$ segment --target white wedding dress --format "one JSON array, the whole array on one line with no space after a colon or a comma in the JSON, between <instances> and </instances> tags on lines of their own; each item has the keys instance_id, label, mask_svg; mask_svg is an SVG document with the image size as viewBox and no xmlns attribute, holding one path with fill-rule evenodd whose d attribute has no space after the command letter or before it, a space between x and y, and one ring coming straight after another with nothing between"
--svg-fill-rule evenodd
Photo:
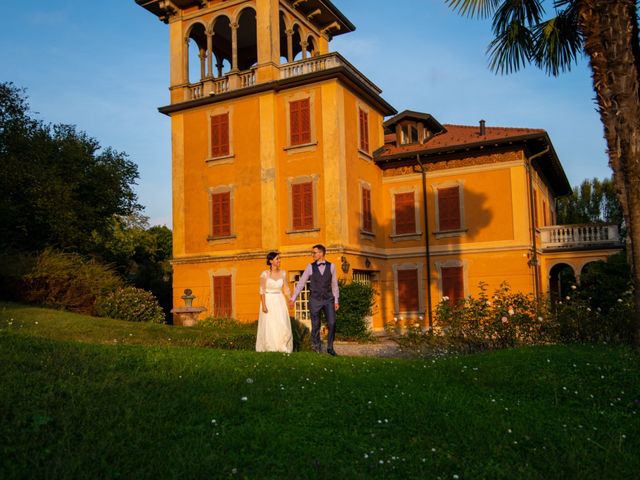
<instances>
[{"instance_id":1,"label":"white wedding dress","mask_svg":"<svg viewBox=\"0 0 640 480\"><path fill-rule=\"evenodd\" d=\"M284 280L287 272L281 271L281 276L276 279L271 278L270 271L265 271L261 274L260 281L260 295L265 294L265 301L268 313L264 313L260 304L256 345L256 351L261 352L271 351L276 352L284 352L291 353L293 350L293 342L291 326L287 305L287 301L283 295L283 287L287 297L290 295L288 286Z\"/></svg>"}]
</instances>

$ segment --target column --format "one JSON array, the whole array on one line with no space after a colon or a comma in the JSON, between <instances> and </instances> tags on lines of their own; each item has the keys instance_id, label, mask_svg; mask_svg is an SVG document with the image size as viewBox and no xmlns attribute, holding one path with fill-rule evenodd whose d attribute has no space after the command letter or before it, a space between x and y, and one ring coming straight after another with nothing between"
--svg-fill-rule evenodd
<instances>
[{"instance_id":1,"label":"column","mask_svg":"<svg viewBox=\"0 0 640 480\"><path fill-rule=\"evenodd\" d=\"M303 60L307 58L307 52L308 42L303 40L300 44L302 49L302 58Z\"/></svg>"},{"instance_id":2,"label":"column","mask_svg":"<svg viewBox=\"0 0 640 480\"><path fill-rule=\"evenodd\" d=\"M209 31L205 34L207 35L207 73L209 77L213 77L213 63L212 59L213 53L213 39L214 33Z\"/></svg>"},{"instance_id":3,"label":"column","mask_svg":"<svg viewBox=\"0 0 640 480\"><path fill-rule=\"evenodd\" d=\"M183 83L188 84L190 80L189 77L189 46L190 39L186 37L185 41L185 45L183 61Z\"/></svg>"},{"instance_id":4,"label":"column","mask_svg":"<svg viewBox=\"0 0 640 480\"><path fill-rule=\"evenodd\" d=\"M205 75L206 56L207 58L206 52L204 49L200 49L199 51L200 67L200 81L204 81L206 74Z\"/></svg>"},{"instance_id":5,"label":"column","mask_svg":"<svg viewBox=\"0 0 640 480\"><path fill-rule=\"evenodd\" d=\"M287 60L290 64L293 60L293 43L292 45L293 30L288 28L285 32L287 37Z\"/></svg>"},{"instance_id":6,"label":"column","mask_svg":"<svg viewBox=\"0 0 640 480\"><path fill-rule=\"evenodd\" d=\"M231 71L238 71L237 46L237 32L239 24L235 22L230 24L232 36L232 60Z\"/></svg>"}]
</instances>

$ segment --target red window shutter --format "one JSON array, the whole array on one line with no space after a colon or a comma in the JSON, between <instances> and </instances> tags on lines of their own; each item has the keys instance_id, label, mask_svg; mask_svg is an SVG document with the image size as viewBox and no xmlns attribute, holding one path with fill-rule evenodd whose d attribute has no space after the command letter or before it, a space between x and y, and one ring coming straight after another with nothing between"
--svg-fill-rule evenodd
<instances>
[{"instance_id":1,"label":"red window shutter","mask_svg":"<svg viewBox=\"0 0 640 480\"><path fill-rule=\"evenodd\" d=\"M229 120L228 113L217 115L211 117L211 153L212 157L227 155L229 154Z\"/></svg>"},{"instance_id":2,"label":"red window shutter","mask_svg":"<svg viewBox=\"0 0 640 480\"><path fill-rule=\"evenodd\" d=\"M443 296L447 296L451 305L455 305L459 300L464 298L463 266L457 266L455 267L443 267L441 272L442 278L442 284Z\"/></svg>"},{"instance_id":3,"label":"red window shutter","mask_svg":"<svg viewBox=\"0 0 640 480\"><path fill-rule=\"evenodd\" d=\"M533 208L534 224L536 227L539 226L538 222L538 218L537 199L537 192L534 188L533 193Z\"/></svg>"},{"instance_id":4,"label":"red window shutter","mask_svg":"<svg viewBox=\"0 0 640 480\"><path fill-rule=\"evenodd\" d=\"M459 230L461 227L459 186L447 188L438 189L438 200L439 226L440 230Z\"/></svg>"},{"instance_id":5,"label":"red window shutter","mask_svg":"<svg viewBox=\"0 0 640 480\"><path fill-rule=\"evenodd\" d=\"M212 236L215 237L227 236L231 235L230 202L230 192L212 194Z\"/></svg>"},{"instance_id":6,"label":"red window shutter","mask_svg":"<svg viewBox=\"0 0 640 480\"><path fill-rule=\"evenodd\" d=\"M213 278L214 300L214 317L230 317L232 312L231 303L232 296L231 293L231 275L227 276L217 276Z\"/></svg>"},{"instance_id":7,"label":"red window shutter","mask_svg":"<svg viewBox=\"0 0 640 480\"><path fill-rule=\"evenodd\" d=\"M419 310L418 271L417 269L408 269L406 270L397 270L397 281L399 309L402 312L416 312Z\"/></svg>"},{"instance_id":8,"label":"red window shutter","mask_svg":"<svg viewBox=\"0 0 640 480\"><path fill-rule=\"evenodd\" d=\"M309 98L290 102L290 145L296 145L304 144L312 142L311 141L310 108Z\"/></svg>"},{"instance_id":9,"label":"red window shutter","mask_svg":"<svg viewBox=\"0 0 640 480\"><path fill-rule=\"evenodd\" d=\"M395 233L397 234L416 233L415 213L414 193L412 192L395 194L395 224L396 228Z\"/></svg>"},{"instance_id":10,"label":"red window shutter","mask_svg":"<svg viewBox=\"0 0 640 480\"><path fill-rule=\"evenodd\" d=\"M360 141L360 149L366 152L370 151L369 150L369 146L368 123L368 112L363 111L362 109L359 109L359 119Z\"/></svg>"},{"instance_id":11,"label":"red window shutter","mask_svg":"<svg viewBox=\"0 0 640 480\"><path fill-rule=\"evenodd\" d=\"M543 226L547 226L548 224L548 218L547 205L545 200L544 199L542 203L543 207Z\"/></svg>"},{"instance_id":12,"label":"red window shutter","mask_svg":"<svg viewBox=\"0 0 640 480\"><path fill-rule=\"evenodd\" d=\"M367 232L372 232L372 223L371 200L371 193L369 189L363 187L362 192L362 229Z\"/></svg>"},{"instance_id":13,"label":"red window shutter","mask_svg":"<svg viewBox=\"0 0 640 480\"><path fill-rule=\"evenodd\" d=\"M313 208L313 184L309 181L308 183L292 184L292 226L294 230L302 230L311 229L314 227Z\"/></svg>"}]
</instances>

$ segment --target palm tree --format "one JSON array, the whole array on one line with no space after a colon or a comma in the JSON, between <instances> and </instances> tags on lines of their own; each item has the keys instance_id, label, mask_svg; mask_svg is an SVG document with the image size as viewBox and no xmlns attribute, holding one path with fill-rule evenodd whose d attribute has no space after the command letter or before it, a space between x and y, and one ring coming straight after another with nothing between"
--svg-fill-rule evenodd
<instances>
[{"instance_id":1,"label":"palm tree","mask_svg":"<svg viewBox=\"0 0 640 480\"><path fill-rule=\"evenodd\" d=\"M627 228L627 256L633 268L635 313L634 330L636 347L640 348L640 50L638 31L638 0L524 0L444 0L450 7L462 14L474 17L493 17L492 27L495 37L488 47L491 69L497 73L512 73L531 63L555 76L569 69L583 51L589 60L598 109L602 120L615 187L623 209ZM544 3L553 4L554 16L545 19Z\"/></svg>"}]
</instances>

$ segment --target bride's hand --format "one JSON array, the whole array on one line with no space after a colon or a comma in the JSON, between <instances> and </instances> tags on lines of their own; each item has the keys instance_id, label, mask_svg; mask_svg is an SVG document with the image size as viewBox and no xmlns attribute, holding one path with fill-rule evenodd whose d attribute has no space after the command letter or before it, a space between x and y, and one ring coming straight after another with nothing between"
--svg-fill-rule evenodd
<instances>
[{"instance_id":1,"label":"bride's hand","mask_svg":"<svg viewBox=\"0 0 640 480\"><path fill-rule=\"evenodd\" d=\"M262 306L262 309L263 313L267 314L268 312L268 308L266 306Z\"/></svg>"}]
</instances>

